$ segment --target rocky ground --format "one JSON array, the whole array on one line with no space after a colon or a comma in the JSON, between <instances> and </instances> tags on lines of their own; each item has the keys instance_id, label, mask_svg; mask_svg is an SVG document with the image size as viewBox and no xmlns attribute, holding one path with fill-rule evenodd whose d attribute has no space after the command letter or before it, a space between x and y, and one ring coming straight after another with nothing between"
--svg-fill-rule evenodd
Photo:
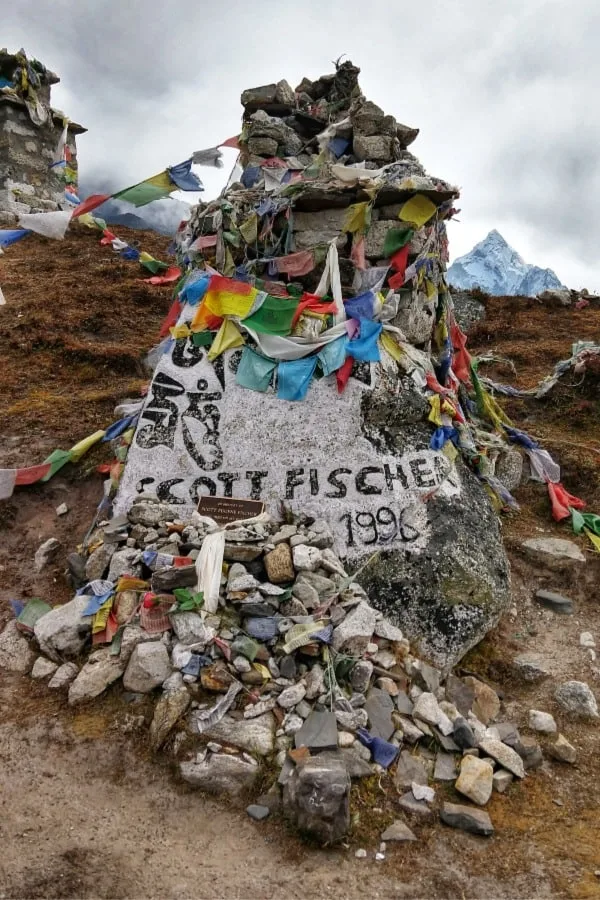
<instances>
[{"instance_id":1,"label":"rocky ground","mask_svg":"<svg viewBox=\"0 0 600 900\"><path fill-rule=\"evenodd\" d=\"M585 561L558 561L524 550L523 543L533 537L573 538L566 527L553 525L543 489L529 485L517 491L524 513L503 522L512 566L514 606L498 627L459 667L460 676L477 676L495 689L503 703L497 719L514 723L525 738L536 738L544 752L544 764L500 793L494 791L486 807L495 829L491 839L477 837L443 826L437 817L425 821L407 815L399 804L401 793L381 775L355 783L351 797L352 828L347 842L334 851L304 845L275 817L254 824L240 807L217 804L192 791L173 774L167 757L152 758L147 739L150 708L126 704L118 684L92 703L70 707L46 686L14 673L3 674L0 749L7 788L3 794L1 892L6 897L257 896L350 896L515 897L591 897L600 895L600 767L597 754L598 725L568 714L555 699L556 688L564 681L585 681L599 697L600 677L584 631L600 644L597 561L584 542L574 541ZM0 603L2 624L10 619L9 599L40 596L52 603L70 600L72 593L64 578L65 556L83 539L101 495L101 478L68 468L49 484L24 490L0 507L2 522ZM567 382L547 405L511 400L511 416L535 435L552 423L551 453L565 466L565 485L597 509L598 442L587 416L586 386ZM537 308L534 301L511 301L511 353L518 357L518 385L527 388L567 354L571 340L599 334L597 309ZM110 399L105 421L81 421L80 409L94 410L74 393L72 418L62 415L60 429L53 430L56 410L42 399L37 414L25 423L34 440L23 441L23 420L11 412L16 402L42 390L47 372L30 364L26 388L10 367L7 436L13 439L5 463L33 464L60 443L66 446L110 420ZM495 297L473 335L476 351L484 347L509 356L506 310ZM554 737L532 730L531 709L549 713L577 753L575 764L553 760L547 750ZM399 817L408 823L418 840L386 844L385 859L375 860L383 831ZM62 546L55 560L38 574L32 564L36 548L49 537L58 537ZM572 600L572 613L563 615L534 598L538 589L556 591ZM536 332L553 344L542 363L530 329L543 318L545 328ZM436 784L435 810L444 802L463 802L453 786ZM87 237L78 239L94 254L109 253ZM9 312L16 299L3 283ZM55 509L65 502L70 512L58 518ZM100 378L110 382L110 370L98 369ZM148 302L169 305L164 290L160 300ZM94 296L100 280L94 280L89 293ZM540 680L529 681L535 668ZM18 353L8 361L16 367Z\"/></svg>"}]
</instances>

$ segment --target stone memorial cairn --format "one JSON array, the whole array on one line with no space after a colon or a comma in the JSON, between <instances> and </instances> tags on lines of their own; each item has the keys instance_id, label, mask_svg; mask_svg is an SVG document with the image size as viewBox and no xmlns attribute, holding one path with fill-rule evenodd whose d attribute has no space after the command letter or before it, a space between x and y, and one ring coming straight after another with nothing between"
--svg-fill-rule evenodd
<instances>
[{"instance_id":1,"label":"stone memorial cairn","mask_svg":"<svg viewBox=\"0 0 600 900\"><path fill-rule=\"evenodd\" d=\"M38 600L0 635L0 664L47 681L50 689L66 689L71 706L92 700L122 678L123 689L140 697L157 697L148 729L151 747L171 752L185 781L210 793L251 794L264 772L263 762L276 762L277 772L267 802L275 806L281 793L284 813L301 831L328 843L341 839L349 829L350 782L388 770L399 794L399 806L417 822L431 818L438 804L429 782L455 782L456 789L476 806L443 803L440 812L443 822L486 835L494 830L484 807L494 787L500 791L541 763L541 749L509 724L497 723L501 704L493 689L473 677L456 678L415 657L401 631L372 606L367 595L332 550L333 536L325 521L301 519L281 525L266 516L225 527L224 564L217 574L218 593L211 613L196 588L204 541L219 528L197 512L181 521L179 509L142 495L125 515L100 524L91 535L89 556L69 556L70 579L79 587L73 601L48 611ZM550 749L557 758L573 762L575 750L560 735ZM408 826L396 822L393 839L415 839ZM248 810L259 817L270 811L259 803ZM32 631L33 641L23 636L22 630Z\"/></svg>"}]
</instances>

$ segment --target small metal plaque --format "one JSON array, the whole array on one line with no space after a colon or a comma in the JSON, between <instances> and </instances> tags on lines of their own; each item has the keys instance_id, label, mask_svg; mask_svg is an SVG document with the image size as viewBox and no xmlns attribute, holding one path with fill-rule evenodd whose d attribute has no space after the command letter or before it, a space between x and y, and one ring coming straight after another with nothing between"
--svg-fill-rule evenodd
<instances>
[{"instance_id":1,"label":"small metal plaque","mask_svg":"<svg viewBox=\"0 0 600 900\"><path fill-rule=\"evenodd\" d=\"M213 519L221 526L235 521L252 518L264 512L264 502L255 500L202 496L198 505L198 512Z\"/></svg>"}]
</instances>

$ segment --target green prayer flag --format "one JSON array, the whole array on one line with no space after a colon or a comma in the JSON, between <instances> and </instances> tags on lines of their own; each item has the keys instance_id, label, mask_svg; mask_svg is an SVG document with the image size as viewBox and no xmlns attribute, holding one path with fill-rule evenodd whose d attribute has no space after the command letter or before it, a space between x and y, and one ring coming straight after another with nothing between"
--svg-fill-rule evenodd
<instances>
[{"instance_id":1,"label":"green prayer flag","mask_svg":"<svg viewBox=\"0 0 600 900\"><path fill-rule=\"evenodd\" d=\"M56 474L66 463L70 461L70 451L66 451L58 449L50 454L44 461L44 464L51 464L51 469L41 480L42 482L46 482Z\"/></svg>"},{"instance_id":2,"label":"green prayer flag","mask_svg":"<svg viewBox=\"0 0 600 900\"><path fill-rule=\"evenodd\" d=\"M387 257L391 256L408 243L409 243L414 233L413 229L407 227L402 228L390 229L387 233L385 239L383 251L383 255Z\"/></svg>"},{"instance_id":3,"label":"green prayer flag","mask_svg":"<svg viewBox=\"0 0 600 900\"><path fill-rule=\"evenodd\" d=\"M192 333L192 343L196 346L211 346L215 336L215 332L205 331L200 332L196 332Z\"/></svg>"},{"instance_id":4,"label":"green prayer flag","mask_svg":"<svg viewBox=\"0 0 600 900\"><path fill-rule=\"evenodd\" d=\"M298 300L294 298L281 298L267 294L261 306L253 313L242 321L244 325L258 332L282 336L290 334L293 319L298 307Z\"/></svg>"},{"instance_id":5,"label":"green prayer flag","mask_svg":"<svg viewBox=\"0 0 600 900\"><path fill-rule=\"evenodd\" d=\"M118 199L128 202L137 207L145 205L156 200L163 199L169 196L170 192L175 189L175 185L170 189L147 182L141 182L140 184L130 187L112 195L114 199Z\"/></svg>"}]
</instances>

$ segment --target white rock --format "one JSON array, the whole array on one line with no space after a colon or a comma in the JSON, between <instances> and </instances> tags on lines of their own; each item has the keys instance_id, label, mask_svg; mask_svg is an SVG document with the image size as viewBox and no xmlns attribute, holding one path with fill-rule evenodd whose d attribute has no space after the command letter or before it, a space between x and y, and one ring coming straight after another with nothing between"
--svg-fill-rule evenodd
<instances>
[{"instance_id":1,"label":"white rock","mask_svg":"<svg viewBox=\"0 0 600 900\"><path fill-rule=\"evenodd\" d=\"M48 688L53 689L60 689L71 684L72 682L77 676L79 670L76 664L71 662L67 662L57 668L55 673L50 680L48 684Z\"/></svg>"},{"instance_id":2,"label":"white rock","mask_svg":"<svg viewBox=\"0 0 600 900\"><path fill-rule=\"evenodd\" d=\"M301 682L299 682L283 690L277 699L278 705L285 709L290 709L298 704L304 697L306 693L306 686Z\"/></svg>"},{"instance_id":3,"label":"white rock","mask_svg":"<svg viewBox=\"0 0 600 900\"><path fill-rule=\"evenodd\" d=\"M43 653L58 662L62 661L62 657L76 657L81 652L91 631L91 617L84 617L83 612L91 599L87 596L80 595L64 605L56 607L37 620L34 626L34 634Z\"/></svg>"},{"instance_id":4,"label":"white rock","mask_svg":"<svg viewBox=\"0 0 600 900\"><path fill-rule=\"evenodd\" d=\"M196 644L200 645L199 649L202 649L213 640L217 633L215 629L207 625L199 614L192 612L180 612L171 614L169 618L176 636L181 644L187 645Z\"/></svg>"},{"instance_id":5,"label":"white rock","mask_svg":"<svg viewBox=\"0 0 600 900\"><path fill-rule=\"evenodd\" d=\"M504 793L513 781L514 779L513 774L503 769L500 769L493 774L493 789L499 793Z\"/></svg>"},{"instance_id":6,"label":"white rock","mask_svg":"<svg viewBox=\"0 0 600 900\"><path fill-rule=\"evenodd\" d=\"M66 503L61 503L56 509L56 513L58 516L62 516L66 515L69 511L69 509Z\"/></svg>"},{"instance_id":7,"label":"white rock","mask_svg":"<svg viewBox=\"0 0 600 900\"><path fill-rule=\"evenodd\" d=\"M572 565L585 562L585 556L575 542L565 539L546 537L539 537L526 540L522 546L526 554L535 560L544 564L550 568L559 570L567 565Z\"/></svg>"},{"instance_id":8,"label":"white rock","mask_svg":"<svg viewBox=\"0 0 600 900\"><path fill-rule=\"evenodd\" d=\"M423 800L430 803L435 799L435 790L425 785L412 781L411 788L413 795L416 800Z\"/></svg>"},{"instance_id":9,"label":"white rock","mask_svg":"<svg viewBox=\"0 0 600 900\"><path fill-rule=\"evenodd\" d=\"M587 648L594 649L596 645L594 638L591 632L581 632L579 642L581 647Z\"/></svg>"},{"instance_id":10,"label":"white rock","mask_svg":"<svg viewBox=\"0 0 600 900\"><path fill-rule=\"evenodd\" d=\"M26 674L30 671L34 662L36 655L29 642L18 629L16 620L9 621L0 635L0 667L16 673Z\"/></svg>"},{"instance_id":11,"label":"white rock","mask_svg":"<svg viewBox=\"0 0 600 900\"><path fill-rule=\"evenodd\" d=\"M245 572L244 574L240 574L234 578L229 578L227 584L227 592L245 592L253 590L260 586L259 582L252 574Z\"/></svg>"},{"instance_id":12,"label":"white rock","mask_svg":"<svg viewBox=\"0 0 600 900\"><path fill-rule=\"evenodd\" d=\"M60 542L55 538L50 538L37 549L34 558L34 567L37 572L41 571L56 555L61 546Z\"/></svg>"},{"instance_id":13,"label":"white rock","mask_svg":"<svg viewBox=\"0 0 600 900\"><path fill-rule=\"evenodd\" d=\"M337 574L342 577L346 577L346 572L342 564L332 550L328 548L321 549L321 567L331 574Z\"/></svg>"},{"instance_id":14,"label":"white rock","mask_svg":"<svg viewBox=\"0 0 600 900\"><path fill-rule=\"evenodd\" d=\"M380 638L394 642L398 642L403 640L403 635L402 631L387 620L382 618L376 623L374 632L376 636L380 637Z\"/></svg>"},{"instance_id":15,"label":"white rock","mask_svg":"<svg viewBox=\"0 0 600 900\"><path fill-rule=\"evenodd\" d=\"M250 661L245 658L246 657L238 656L233 659L232 664L238 673L246 673L250 671L252 667Z\"/></svg>"},{"instance_id":16,"label":"white rock","mask_svg":"<svg viewBox=\"0 0 600 900\"><path fill-rule=\"evenodd\" d=\"M364 848L360 848L355 851L355 858L360 859L365 859L367 856L367 852Z\"/></svg>"},{"instance_id":17,"label":"white rock","mask_svg":"<svg viewBox=\"0 0 600 900\"><path fill-rule=\"evenodd\" d=\"M288 714L285 718L283 724L285 734L289 736L295 734L304 725L304 720L300 716L293 714Z\"/></svg>"},{"instance_id":18,"label":"white rock","mask_svg":"<svg viewBox=\"0 0 600 900\"><path fill-rule=\"evenodd\" d=\"M496 760L501 766L520 778L525 777L525 772L522 759L513 749L500 741L492 740L484 740L480 742L480 749L489 756Z\"/></svg>"},{"instance_id":19,"label":"white rock","mask_svg":"<svg viewBox=\"0 0 600 900\"><path fill-rule=\"evenodd\" d=\"M42 656L39 656L34 663L31 673L31 677L37 680L43 680L53 675L58 668L57 664Z\"/></svg>"},{"instance_id":20,"label":"white rock","mask_svg":"<svg viewBox=\"0 0 600 900\"><path fill-rule=\"evenodd\" d=\"M123 684L126 690L134 692L149 693L164 682L171 672L171 667L168 653L162 642L157 641L139 644L133 651L123 678Z\"/></svg>"},{"instance_id":21,"label":"white rock","mask_svg":"<svg viewBox=\"0 0 600 900\"><path fill-rule=\"evenodd\" d=\"M375 611L365 602L360 602L357 606L350 610L344 620L334 629L332 641L334 649L338 651L344 650L351 655L360 656L365 650L374 631L377 620Z\"/></svg>"},{"instance_id":22,"label":"white rock","mask_svg":"<svg viewBox=\"0 0 600 900\"><path fill-rule=\"evenodd\" d=\"M141 574L141 563L142 555L140 551L127 548L113 552L111 557L109 569L107 576L108 580L116 582L119 577L128 574L138 578Z\"/></svg>"},{"instance_id":23,"label":"white rock","mask_svg":"<svg viewBox=\"0 0 600 900\"><path fill-rule=\"evenodd\" d=\"M292 553L293 557L293 564L296 571L307 571L314 572L320 565L322 557L322 553L318 548L309 546L305 544L300 544L293 547Z\"/></svg>"},{"instance_id":24,"label":"white rock","mask_svg":"<svg viewBox=\"0 0 600 900\"><path fill-rule=\"evenodd\" d=\"M70 686L68 698L68 702L72 705L84 700L92 699L100 695L105 689L122 675L124 667L124 663L120 656L111 656L109 648L104 648L92 653Z\"/></svg>"},{"instance_id":25,"label":"white rock","mask_svg":"<svg viewBox=\"0 0 600 900\"><path fill-rule=\"evenodd\" d=\"M353 733L342 731L338 731L338 746L341 748L345 748L352 747L354 743L355 739Z\"/></svg>"},{"instance_id":26,"label":"white rock","mask_svg":"<svg viewBox=\"0 0 600 900\"><path fill-rule=\"evenodd\" d=\"M172 672L165 680L162 685L163 691L166 693L171 693L182 689L184 683L182 674L178 672Z\"/></svg>"},{"instance_id":27,"label":"white rock","mask_svg":"<svg viewBox=\"0 0 600 900\"><path fill-rule=\"evenodd\" d=\"M453 723L441 709L437 700L433 694L428 692L424 692L416 699L413 710L413 715L416 719L420 719L429 724L438 727L441 732L446 736L450 735L453 730Z\"/></svg>"},{"instance_id":28,"label":"white rock","mask_svg":"<svg viewBox=\"0 0 600 900\"><path fill-rule=\"evenodd\" d=\"M474 756L464 756L461 761L460 773L455 785L456 790L480 806L485 805L490 798L493 787L493 767L487 761Z\"/></svg>"},{"instance_id":29,"label":"white rock","mask_svg":"<svg viewBox=\"0 0 600 900\"><path fill-rule=\"evenodd\" d=\"M597 702L594 695L589 687L586 683L578 681L570 681L562 684L558 687L554 695L556 700L565 711L579 717L598 718L598 709Z\"/></svg>"},{"instance_id":30,"label":"white rock","mask_svg":"<svg viewBox=\"0 0 600 900\"><path fill-rule=\"evenodd\" d=\"M537 732L548 734L557 732L556 722L551 714L537 710L529 710L529 727Z\"/></svg>"}]
</instances>

